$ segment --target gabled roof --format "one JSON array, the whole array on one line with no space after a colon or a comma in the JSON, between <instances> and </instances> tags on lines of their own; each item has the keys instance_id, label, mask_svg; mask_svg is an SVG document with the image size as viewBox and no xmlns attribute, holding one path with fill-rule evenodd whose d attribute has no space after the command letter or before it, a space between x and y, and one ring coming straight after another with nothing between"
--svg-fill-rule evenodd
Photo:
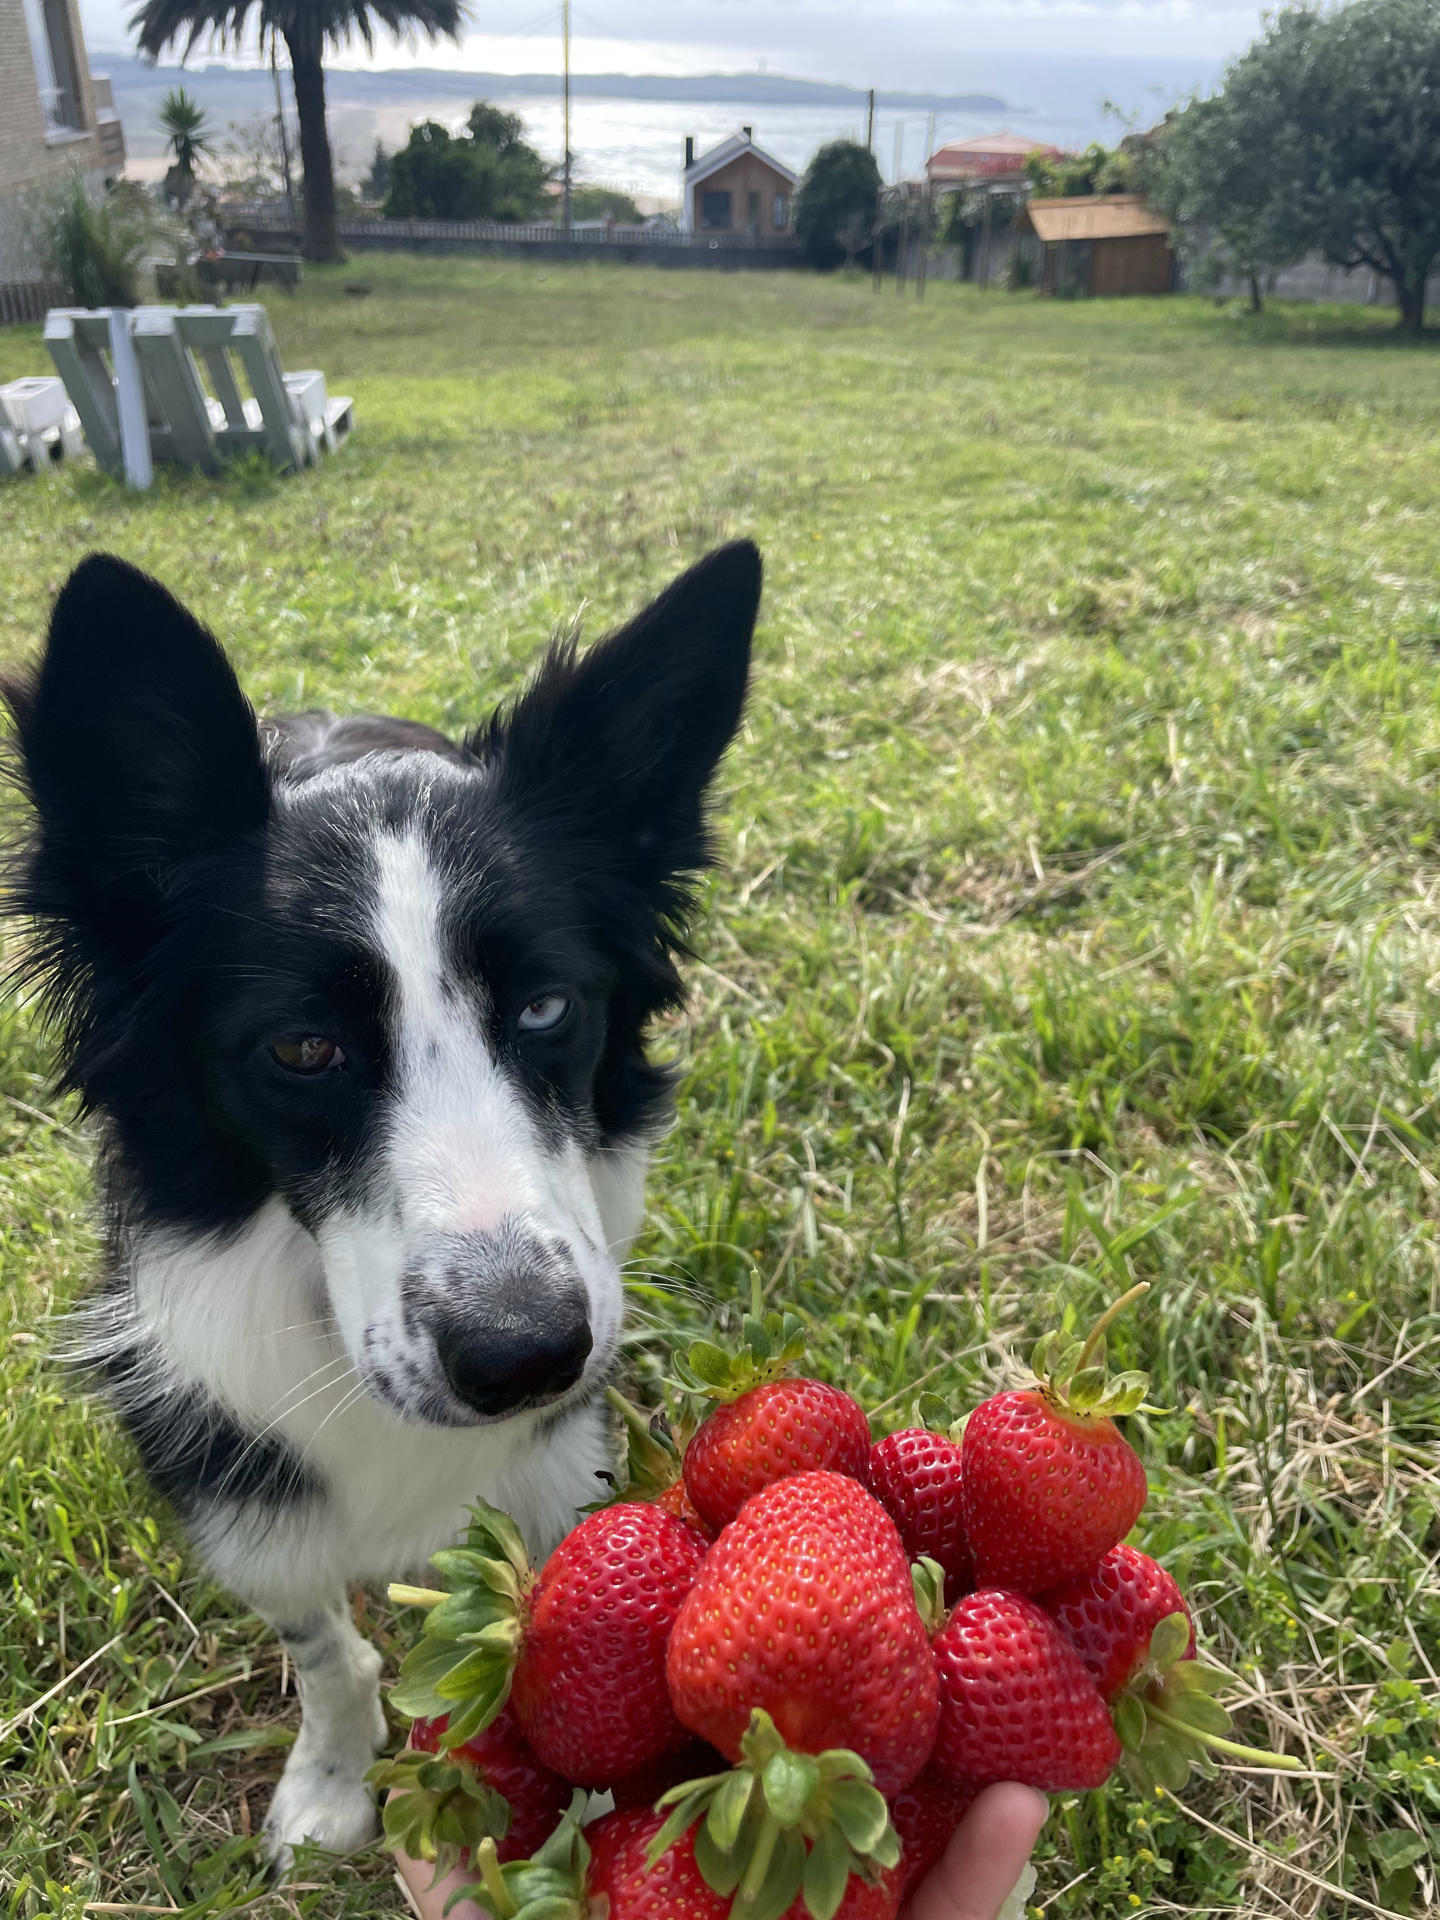
<instances>
[{"instance_id":1,"label":"gabled roof","mask_svg":"<svg viewBox=\"0 0 1440 1920\"><path fill-rule=\"evenodd\" d=\"M684 172L684 182L688 186L698 183L747 151L751 153L793 185L798 182L798 175L773 156L761 149L742 132L732 136L696 159Z\"/></svg>"},{"instance_id":2,"label":"gabled roof","mask_svg":"<svg viewBox=\"0 0 1440 1920\"><path fill-rule=\"evenodd\" d=\"M1006 129L996 133L948 142L928 158L925 168L931 177L968 176L1022 171L1026 156L1037 151L1048 157L1058 157L1060 149L1033 136L1017 135Z\"/></svg>"},{"instance_id":3,"label":"gabled roof","mask_svg":"<svg viewBox=\"0 0 1440 1920\"><path fill-rule=\"evenodd\" d=\"M961 140L947 142L932 156L932 160L941 160L951 156L966 157L977 154L1012 154L1021 160L1033 150L1047 150L1047 144L1034 137L1018 136L1006 130L997 133Z\"/></svg>"},{"instance_id":4,"label":"gabled roof","mask_svg":"<svg viewBox=\"0 0 1440 1920\"><path fill-rule=\"evenodd\" d=\"M1146 206L1139 195L1116 195L1058 198L1029 201L1026 211L1038 237L1046 243L1169 234L1169 222Z\"/></svg>"}]
</instances>

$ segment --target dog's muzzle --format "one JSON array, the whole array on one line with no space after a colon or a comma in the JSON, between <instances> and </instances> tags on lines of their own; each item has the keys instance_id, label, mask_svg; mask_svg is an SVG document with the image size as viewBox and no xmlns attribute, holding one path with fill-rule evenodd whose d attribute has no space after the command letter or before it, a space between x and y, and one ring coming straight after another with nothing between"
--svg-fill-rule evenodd
<instances>
[{"instance_id":1,"label":"dog's muzzle","mask_svg":"<svg viewBox=\"0 0 1440 1920\"><path fill-rule=\"evenodd\" d=\"M586 1290L573 1260L563 1245L516 1222L505 1221L497 1230L433 1236L403 1279L407 1318L430 1335L441 1373L455 1397L478 1415L491 1419L558 1400L582 1378L593 1344Z\"/></svg>"}]
</instances>

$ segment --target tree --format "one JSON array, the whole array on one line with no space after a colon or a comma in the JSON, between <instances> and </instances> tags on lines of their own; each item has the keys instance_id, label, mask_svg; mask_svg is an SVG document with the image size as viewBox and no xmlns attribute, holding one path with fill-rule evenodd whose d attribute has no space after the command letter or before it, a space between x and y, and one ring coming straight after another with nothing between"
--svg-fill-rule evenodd
<instances>
[{"instance_id":1,"label":"tree","mask_svg":"<svg viewBox=\"0 0 1440 1920\"><path fill-rule=\"evenodd\" d=\"M262 42L280 39L288 50L299 128L303 176L304 228L303 253L308 260L326 261L344 258L337 232L334 169L326 122L323 53L340 48L356 34L370 51L377 26L400 35L417 29L432 39L442 34L456 37L461 23L464 0L144 0L131 20L140 53L154 57L179 40L186 56L201 36L212 35L223 44L240 38L256 13Z\"/></svg>"},{"instance_id":2,"label":"tree","mask_svg":"<svg viewBox=\"0 0 1440 1920\"><path fill-rule=\"evenodd\" d=\"M278 126L274 115L258 114L241 121L230 121L216 158L220 189L224 194L243 200L266 200L279 193L283 182L283 165Z\"/></svg>"},{"instance_id":3,"label":"tree","mask_svg":"<svg viewBox=\"0 0 1440 1920\"><path fill-rule=\"evenodd\" d=\"M800 184L794 212L794 229L810 262L821 269L839 266L845 253L836 236L854 215L873 220L882 178L872 153L861 143L839 139L822 146L813 157Z\"/></svg>"},{"instance_id":4,"label":"tree","mask_svg":"<svg viewBox=\"0 0 1440 1920\"><path fill-rule=\"evenodd\" d=\"M391 176L391 155L381 140L377 138L369 167L361 182L364 198L371 203L383 203L388 193Z\"/></svg>"},{"instance_id":5,"label":"tree","mask_svg":"<svg viewBox=\"0 0 1440 1920\"><path fill-rule=\"evenodd\" d=\"M1440 254L1440 10L1433 0L1357 0L1336 12L1293 6L1273 16L1264 35L1228 69L1213 116L1197 121L1197 141L1208 158L1195 195L1220 203L1230 185L1243 194L1264 247L1294 257L1312 249L1340 268L1368 267L1395 287L1400 327L1418 332L1423 325L1426 281Z\"/></svg>"},{"instance_id":6,"label":"tree","mask_svg":"<svg viewBox=\"0 0 1440 1920\"><path fill-rule=\"evenodd\" d=\"M181 87L162 95L158 120L174 159L164 181L166 193L182 211L192 195L200 162L213 153L213 135L206 114L197 101Z\"/></svg>"},{"instance_id":7,"label":"tree","mask_svg":"<svg viewBox=\"0 0 1440 1920\"><path fill-rule=\"evenodd\" d=\"M572 218L578 221L611 220L620 225L632 226L642 224L644 217L637 203L630 195L619 190L595 185L575 187L572 192Z\"/></svg>"},{"instance_id":8,"label":"tree","mask_svg":"<svg viewBox=\"0 0 1440 1920\"><path fill-rule=\"evenodd\" d=\"M541 156L520 137L523 127L517 116L504 114L482 102L471 113L466 134L454 134L437 122L427 121L412 127L407 145L390 157L390 184L385 203L386 217L518 221L534 218L544 205L549 169Z\"/></svg>"},{"instance_id":9,"label":"tree","mask_svg":"<svg viewBox=\"0 0 1440 1920\"><path fill-rule=\"evenodd\" d=\"M1080 154L1050 158L1037 149L1025 157L1025 172L1036 198L1078 197L1131 191L1135 163L1134 142L1128 137L1112 150L1094 141Z\"/></svg>"},{"instance_id":10,"label":"tree","mask_svg":"<svg viewBox=\"0 0 1440 1920\"><path fill-rule=\"evenodd\" d=\"M1236 273L1248 282L1252 311L1263 308L1263 280L1268 272L1292 263L1304 249L1303 241L1273 195L1282 156L1277 150L1278 123L1259 101L1245 102L1237 91L1199 100L1168 116L1155 135L1143 169L1143 188L1149 201L1173 222L1181 249L1211 271Z\"/></svg>"}]
</instances>

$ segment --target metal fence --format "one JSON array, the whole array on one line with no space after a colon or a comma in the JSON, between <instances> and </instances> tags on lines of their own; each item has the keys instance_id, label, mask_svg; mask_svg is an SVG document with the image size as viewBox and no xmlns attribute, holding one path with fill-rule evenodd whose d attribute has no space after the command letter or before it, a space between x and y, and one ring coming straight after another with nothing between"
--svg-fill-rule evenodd
<instances>
[{"instance_id":1,"label":"metal fence","mask_svg":"<svg viewBox=\"0 0 1440 1920\"><path fill-rule=\"evenodd\" d=\"M48 308L67 303L67 291L61 283L53 281L0 283L0 325L43 324Z\"/></svg>"}]
</instances>

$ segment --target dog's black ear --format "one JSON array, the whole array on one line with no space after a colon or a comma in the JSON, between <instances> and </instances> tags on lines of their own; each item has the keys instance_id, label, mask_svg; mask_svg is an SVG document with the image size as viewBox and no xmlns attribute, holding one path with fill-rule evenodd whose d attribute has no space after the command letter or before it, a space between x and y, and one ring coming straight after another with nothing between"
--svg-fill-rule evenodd
<instances>
[{"instance_id":1,"label":"dog's black ear","mask_svg":"<svg viewBox=\"0 0 1440 1920\"><path fill-rule=\"evenodd\" d=\"M663 885L671 875L698 870L709 861L703 813L705 793L721 757L739 726L748 681L751 641L760 599L762 565L755 544L744 540L716 550L677 579L633 621L581 654L570 642L553 647L535 681L508 716L498 719L471 745L497 763L505 793L577 846L590 845L603 868L621 864L642 884Z\"/></svg>"},{"instance_id":2,"label":"dog's black ear","mask_svg":"<svg viewBox=\"0 0 1440 1920\"><path fill-rule=\"evenodd\" d=\"M181 864L264 824L269 804L255 718L218 643L164 588L143 573L111 556L94 555L77 566L56 601L44 654L34 678L5 689L17 730L24 780L36 809L39 831L19 905L45 919L69 920L128 949L144 943L147 921Z\"/></svg>"}]
</instances>

